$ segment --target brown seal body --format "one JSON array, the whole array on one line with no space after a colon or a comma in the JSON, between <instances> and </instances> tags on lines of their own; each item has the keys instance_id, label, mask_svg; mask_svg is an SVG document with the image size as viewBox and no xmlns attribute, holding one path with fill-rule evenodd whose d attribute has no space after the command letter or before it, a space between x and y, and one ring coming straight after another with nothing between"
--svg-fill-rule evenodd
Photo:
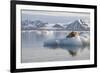
<instances>
[{"instance_id":1,"label":"brown seal body","mask_svg":"<svg viewBox=\"0 0 100 73\"><path fill-rule=\"evenodd\" d=\"M69 33L70 34L66 36L69 38L79 36L79 33L77 32L73 32Z\"/></svg>"}]
</instances>

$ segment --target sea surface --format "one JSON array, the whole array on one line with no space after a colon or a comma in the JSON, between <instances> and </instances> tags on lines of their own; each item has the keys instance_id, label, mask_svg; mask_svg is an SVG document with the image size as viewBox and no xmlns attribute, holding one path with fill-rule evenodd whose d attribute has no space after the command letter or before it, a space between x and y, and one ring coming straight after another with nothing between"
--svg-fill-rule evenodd
<instances>
[{"instance_id":1,"label":"sea surface","mask_svg":"<svg viewBox=\"0 0 100 73\"><path fill-rule=\"evenodd\" d=\"M88 45L89 46L74 47L70 46L62 47L63 48L59 47L55 47L53 46L49 47L45 47L44 44L45 41L55 39L60 39L65 38L68 34L70 32L66 31L50 31L40 30L42 31L38 30L34 30L30 31L29 30L27 31L21 31L21 62L24 63L40 62L59 61L67 61L82 60L89 60L90 58L90 46ZM79 32L82 33L89 33L87 32Z\"/></svg>"}]
</instances>

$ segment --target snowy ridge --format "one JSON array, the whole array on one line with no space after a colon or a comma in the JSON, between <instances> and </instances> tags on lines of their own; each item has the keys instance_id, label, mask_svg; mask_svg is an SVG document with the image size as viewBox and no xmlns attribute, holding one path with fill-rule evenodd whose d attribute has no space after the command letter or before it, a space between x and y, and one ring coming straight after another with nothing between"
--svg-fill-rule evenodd
<instances>
[{"instance_id":1,"label":"snowy ridge","mask_svg":"<svg viewBox=\"0 0 100 73\"><path fill-rule=\"evenodd\" d=\"M66 22L66 26L64 23L58 23L52 24L40 21L41 20L31 21L22 21L22 30L39 30L39 29L43 30L41 29L46 30L62 30L75 31L89 31L90 29L90 28L83 20L79 19L80 20L75 20L75 21L68 24Z\"/></svg>"},{"instance_id":2,"label":"snowy ridge","mask_svg":"<svg viewBox=\"0 0 100 73\"><path fill-rule=\"evenodd\" d=\"M86 24L81 20L77 20L69 24L66 28L67 30L76 31L89 31L90 28L89 28L87 24Z\"/></svg>"}]
</instances>

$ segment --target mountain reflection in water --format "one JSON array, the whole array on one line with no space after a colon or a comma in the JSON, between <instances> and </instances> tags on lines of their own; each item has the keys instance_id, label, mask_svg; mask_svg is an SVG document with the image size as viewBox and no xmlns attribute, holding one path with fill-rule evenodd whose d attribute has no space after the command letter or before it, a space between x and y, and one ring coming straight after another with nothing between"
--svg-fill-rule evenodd
<instances>
[{"instance_id":1,"label":"mountain reflection in water","mask_svg":"<svg viewBox=\"0 0 100 73\"><path fill-rule=\"evenodd\" d=\"M64 46L58 45L60 46L55 45L51 46L47 45L45 46L44 44L44 47L46 47L50 49L57 49L58 48L63 49L69 52L69 54L73 56L77 56L77 54L80 50L81 53L84 49L88 49L89 51L89 45L83 46Z\"/></svg>"},{"instance_id":2,"label":"mountain reflection in water","mask_svg":"<svg viewBox=\"0 0 100 73\"><path fill-rule=\"evenodd\" d=\"M90 54L89 45L87 46L75 46L77 47L73 46L59 46L55 45L51 46L44 46L44 42L49 39L60 39L66 37L67 33L68 34L70 33L66 31L40 31L37 30L33 31L22 31L21 34L21 42L22 54L22 58L21 62L23 63L32 62L37 62L52 61L61 61L76 60L85 60L90 59ZM87 31L86 33L88 33Z\"/></svg>"}]
</instances>

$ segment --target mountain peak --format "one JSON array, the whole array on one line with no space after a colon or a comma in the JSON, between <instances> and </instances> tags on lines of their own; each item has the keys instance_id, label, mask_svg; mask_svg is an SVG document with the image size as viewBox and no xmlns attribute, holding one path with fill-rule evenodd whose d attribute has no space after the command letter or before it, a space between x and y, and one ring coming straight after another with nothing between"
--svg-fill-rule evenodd
<instances>
[{"instance_id":1,"label":"mountain peak","mask_svg":"<svg viewBox=\"0 0 100 73\"><path fill-rule=\"evenodd\" d=\"M64 27L59 24L56 24L52 27L62 28Z\"/></svg>"},{"instance_id":2,"label":"mountain peak","mask_svg":"<svg viewBox=\"0 0 100 73\"><path fill-rule=\"evenodd\" d=\"M78 19L80 20L77 20L69 24L66 28L68 30L70 30L73 31L71 30L76 31L89 31L88 26L82 19Z\"/></svg>"}]
</instances>

